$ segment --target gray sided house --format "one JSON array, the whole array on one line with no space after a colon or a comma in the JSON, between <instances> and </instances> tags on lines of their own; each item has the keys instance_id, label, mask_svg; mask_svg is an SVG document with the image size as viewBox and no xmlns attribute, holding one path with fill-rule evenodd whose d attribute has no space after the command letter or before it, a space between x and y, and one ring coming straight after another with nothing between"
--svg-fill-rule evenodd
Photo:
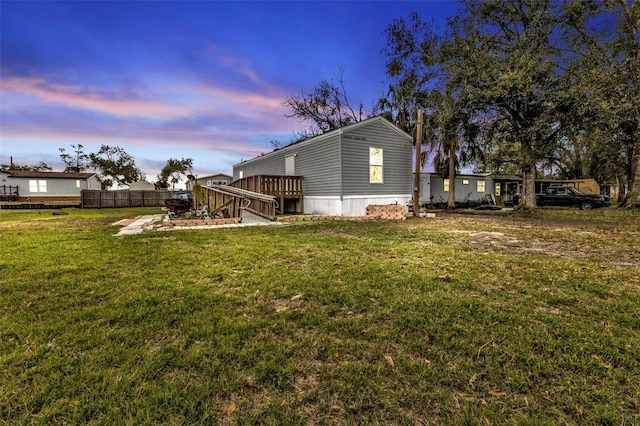
<instances>
[{"instance_id":1,"label":"gray sided house","mask_svg":"<svg viewBox=\"0 0 640 426\"><path fill-rule=\"evenodd\" d=\"M12 201L35 202L80 202L81 198L81 191L85 189L101 189L101 184L96 173L91 173L35 172L25 171L8 171L0 171L0 194L9 190L15 193L15 197Z\"/></svg>"},{"instance_id":2,"label":"gray sided house","mask_svg":"<svg viewBox=\"0 0 640 426\"><path fill-rule=\"evenodd\" d=\"M257 175L281 175L302 176L303 200L303 213L314 214L353 216L365 215L367 206L373 204L406 204L412 198L412 137L383 117L378 116L296 143L233 166L233 181Z\"/></svg>"},{"instance_id":3,"label":"gray sided house","mask_svg":"<svg viewBox=\"0 0 640 426\"><path fill-rule=\"evenodd\" d=\"M485 203L487 194L493 194L498 205L512 205L514 201L514 195L521 192L522 186L522 179L519 175L507 174L460 174L456 176L455 189L455 203ZM421 173L420 205L434 205L447 203L449 191L449 184L448 180L435 173ZM574 187L586 193L605 193L610 189L605 186L600 186L594 179L577 179L569 180L547 179L535 179L536 193L544 192L550 185L559 185L567 187Z\"/></svg>"},{"instance_id":4,"label":"gray sided house","mask_svg":"<svg viewBox=\"0 0 640 426\"><path fill-rule=\"evenodd\" d=\"M480 203L484 201L487 194L494 194L494 196L500 196L500 190L496 185L492 176L488 174L461 174L456 176L455 185L455 199L456 203ZM449 180L442 177L435 173L421 173L420 186L420 205L431 205L447 203L449 192Z\"/></svg>"}]
</instances>

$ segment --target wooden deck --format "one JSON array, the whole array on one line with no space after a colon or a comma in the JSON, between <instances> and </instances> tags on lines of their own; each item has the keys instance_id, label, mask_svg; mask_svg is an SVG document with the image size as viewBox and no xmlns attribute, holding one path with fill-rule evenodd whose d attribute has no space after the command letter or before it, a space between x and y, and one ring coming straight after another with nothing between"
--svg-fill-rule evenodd
<instances>
[{"instance_id":1,"label":"wooden deck","mask_svg":"<svg viewBox=\"0 0 640 426\"><path fill-rule=\"evenodd\" d=\"M278 202L277 211L278 214L284 214L286 206L292 207L292 213L303 213L303 201L302 176L259 175L255 175L240 179L233 182L228 186L240 189L275 197Z\"/></svg>"},{"instance_id":2,"label":"wooden deck","mask_svg":"<svg viewBox=\"0 0 640 426\"><path fill-rule=\"evenodd\" d=\"M20 198L18 186L4 185L0 185L0 201L19 201Z\"/></svg>"}]
</instances>

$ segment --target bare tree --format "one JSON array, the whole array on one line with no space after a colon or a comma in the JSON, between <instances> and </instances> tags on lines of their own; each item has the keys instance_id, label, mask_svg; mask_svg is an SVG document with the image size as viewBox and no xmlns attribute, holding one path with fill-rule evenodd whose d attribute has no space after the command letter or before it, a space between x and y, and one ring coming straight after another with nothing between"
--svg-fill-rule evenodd
<instances>
[{"instance_id":1,"label":"bare tree","mask_svg":"<svg viewBox=\"0 0 640 426\"><path fill-rule=\"evenodd\" d=\"M376 110L375 105L370 111L366 111L362 102L354 107L349 101L343 76L345 68L341 68L339 75L337 79L321 81L315 89L309 93L303 91L297 96L287 97L282 104L292 112L285 117L295 118L311 124L309 131L300 133L301 139L314 136L361 121L375 114Z\"/></svg>"}]
</instances>

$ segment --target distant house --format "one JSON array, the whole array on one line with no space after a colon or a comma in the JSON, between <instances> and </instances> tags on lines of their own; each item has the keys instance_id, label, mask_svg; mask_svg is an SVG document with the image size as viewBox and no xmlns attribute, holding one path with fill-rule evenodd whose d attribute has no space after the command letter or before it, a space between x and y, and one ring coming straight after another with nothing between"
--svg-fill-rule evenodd
<instances>
[{"instance_id":1,"label":"distant house","mask_svg":"<svg viewBox=\"0 0 640 426\"><path fill-rule=\"evenodd\" d=\"M11 187L15 192L17 201L40 202L80 202L81 198L81 191L84 189L101 189L101 184L96 173L79 173L45 172L15 171L8 170L4 171L0 171L0 193L5 189Z\"/></svg>"},{"instance_id":2,"label":"distant house","mask_svg":"<svg viewBox=\"0 0 640 426\"><path fill-rule=\"evenodd\" d=\"M155 190L155 186L151 183L147 181L138 181L130 184L129 189L132 190Z\"/></svg>"},{"instance_id":3,"label":"distant house","mask_svg":"<svg viewBox=\"0 0 640 426\"><path fill-rule=\"evenodd\" d=\"M304 196L302 209L305 213L348 216L365 215L367 204L406 204L412 197L412 137L383 117L378 116L296 143L233 166L234 185L240 180L259 175L301 176Z\"/></svg>"},{"instance_id":4,"label":"distant house","mask_svg":"<svg viewBox=\"0 0 640 426\"><path fill-rule=\"evenodd\" d=\"M217 185L228 185L233 181L233 177L229 175L225 174L216 174L212 175L204 176L201 177L197 176L195 182L202 186L209 186L209 187ZM186 190L192 190L192 182L188 181L186 185Z\"/></svg>"},{"instance_id":5,"label":"distant house","mask_svg":"<svg viewBox=\"0 0 640 426\"><path fill-rule=\"evenodd\" d=\"M496 189L493 177L489 174L460 174L456 176L455 187L455 199L456 203L480 202L485 199L487 194L501 195L500 189ZM420 205L431 205L447 203L449 194L450 186L450 181L435 173L421 173L420 186Z\"/></svg>"},{"instance_id":6,"label":"distant house","mask_svg":"<svg viewBox=\"0 0 640 426\"><path fill-rule=\"evenodd\" d=\"M522 177L514 174L499 174L482 173L478 174L456 174L455 189L455 203L481 203L485 201L488 194L493 194L499 205L510 205L513 201L513 195L522 191ZM434 205L447 203L449 191L449 180L435 173L421 173L420 186L420 205ZM554 179L535 179L535 185L536 193L544 192L550 185L560 185L568 187L574 187L586 193L600 193L607 194L609 187L600 185L593 179L558 180Z\"/></svg>"}]
</instances>

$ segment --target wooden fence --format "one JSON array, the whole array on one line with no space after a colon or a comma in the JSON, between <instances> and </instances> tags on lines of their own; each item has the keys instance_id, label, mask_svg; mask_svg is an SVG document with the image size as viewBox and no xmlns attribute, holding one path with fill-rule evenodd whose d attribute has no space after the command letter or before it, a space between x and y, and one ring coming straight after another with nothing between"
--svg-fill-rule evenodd
<instances>
[{"instance_id":1,"label":"wooden fence","mask_svg":"<svg viewBox=\"0 0 640 426\"><path fill-rule=\"evenodd\" d=\"M82 190L81 197L81 208L116 208L139 207L164 207L166 199L171 199L174 191L164 190L117 190L113 191L109 190Z\"/></svg>"}]
</instances>

